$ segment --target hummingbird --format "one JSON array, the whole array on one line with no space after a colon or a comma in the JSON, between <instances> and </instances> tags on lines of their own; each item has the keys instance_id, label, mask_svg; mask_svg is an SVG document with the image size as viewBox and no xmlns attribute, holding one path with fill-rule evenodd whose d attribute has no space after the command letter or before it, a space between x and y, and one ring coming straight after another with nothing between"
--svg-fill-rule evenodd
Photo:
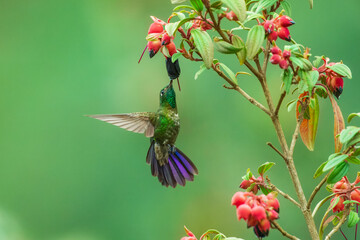
<instances>
[{"instance_id":1,"label":"hummingbird","mask_svg":"<svg viewBox=\"0 0 360 240\"><path fill-rule=\"evenodd\" d=\"M177 184L185 187L186 181L193 181L194 175L198 175L198 170L192 161L179 149L175 145L176 140L180 129L180 121L177 109L175 92L172 85L173 81L172 79L169 84L160 91L160 106L157 112L139 112L123 114L105 115L88 115L90 117L107 122L124 129L137 133L143 133L146 137L150 138L150 146L147 153L146 161L151 167L151 174L156 177L163 186L176 188Z\"/></svg>"}]
</instances>

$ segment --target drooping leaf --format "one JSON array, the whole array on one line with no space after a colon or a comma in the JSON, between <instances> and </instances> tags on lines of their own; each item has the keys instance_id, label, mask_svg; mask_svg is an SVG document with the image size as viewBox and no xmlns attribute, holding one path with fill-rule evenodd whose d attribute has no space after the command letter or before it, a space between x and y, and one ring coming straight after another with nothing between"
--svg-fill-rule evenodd
<instances>
[{"instance_id":1,"label":"drooping leaf","mask_svg":"<svg viewBox=\"0 0 360 240\"><path fill-rule=\"evenodd\" d=\"M330 66L326 67L332 70L342 76L346 77L350 79L352 78L352 74L350 68L344 64L340 63L336 64L332 66Z\"/></svg>"},{"instance_id":2,"label":"drooping leaf","mask_svg":"<svg viewBox=\"0 0 360 240\"><path fill-rule=\"evenodd\" d=\"M324 173L323 169L324 167L327 163L327 161L323 163L318 167L318 168L315 173L313 177L315 179L320 176Z\"/></svg>"},{"instance_id":3,"label":"drooping leaf","mask_svg":"<svg viewBox=\"0 0 360 240\"><path fill-rule=\"evenodd\" d=\"M287 94L289 93L292 82L293 74L293 72L288 69L285 69L283 73L282 74L282 78L284 85L285 90Z\"/></svg>"},{"instance_id":4,"label":"drooping leaf","mask_svg":"<svg viewBox=\"0 0 360 240\"><path fill-rule=\"evenodd\" d=\"M348 159L348 155L344 154L345 155L339 155L330 159L330 157L326 165L324 166L323 171L325 172L329 170L343 162L347 157Z\"/></svg>"},{"instance_id":5,"label":"drooping leaf","mask_svg":"<svg viewBox=\"0 0 360 240\"><path fill-rule=\"evenodd\" d=\"M334 134L335 148L335 152L340 152L342 147L342 143L341 143L339 138L337 137L345 127L345 123L340 109L337 103L332 94L328 92L328 95L331 102L333 108L334 118Z\"/></svg>"},{"instance_id":6,"label":"drooping leaf","mask_svg":"<svg viewBox=\"0 0 360 240\"><path fill-rule=\"evenodd\" d=\"M238 84L238 82L236 76L233 71L224 64L222 63L220 63L220 65L224 70L232 81L236 84Z\"/></svg>"},{"instance_id":7,"label":"drooping leaf","mask_svg":"<svg viewBox=\"0 0 360 240\"><path fill-rule=\"evenodd\" d=\"M317 131L319 116L319 105L317 97L317 95L315 95L311 98L315 100L314 107L308 106L308 117L310 118L303 117L302 121L300 124L300 135L302 139L303 142L310 151L313 151L314 149L315 140ZM305 103L306 99L302 98L308 95L307 91L299 96L299 100L297 103L296 115L297 119L299 119L301 112L300 114L299 108L304 111L306 110L301 108L300 100L301 101ZM305 114L302 113L304 117Z\"/></svg>"},{"instance_id":8,"label":"drooping leaf","mask_svg":"<svg viewBox=\"0 0 360 240\"><path fill-rule=\"evenodd\" d=\"M356 116L360 117L360 112L358 113L351 113L348 117L347 121L349 122L347 123L350 123L352 119Z\"/></svg>"},{"instance_id":9,"label":"drooping leaf","mask_svg":"<svg viewBox=\"0 0 360 240\"><path fill-rule=\"evenodd\" d=\"M238 18L240 22L243 22L246 18L246 5L245 0L222 0L223 3L232 11L233 11Z\"/></svg>"},{"instance_id":10,"label":"drooping leaf","mask_svg":"<svg viewBox=\"0 0 360 240\"><path fill-rule=\"evenodd\" d=\"M240 48L240 51L237 52L236 55L239 61L240 65L243 65L246 60L246 49L245 45L243 41L239 36L235 35L233 35L232 40L233 44L235 47Z\"/></svg>"},{"instance_id":11,"label":"drooping leaf","mask_svg":"<svg viewBox=\"0 0 360 240\"><path fill-rule=\"evenodd\" d=\"M343 162L336 166L329 176L327 180L327 183L335 183L339 181L345 176L349 169L349 163L348 163L344 161L345 162Z\"/></svg>"},{"instance_id":12,"label":"drooping leaf","mask_svg":"<svg viewBox=\"0 0 360 240\"><path fill-rule=\"evenodd\" d=\"M215 46L216 50L220 52L220 53L229 54L233 54L238 52L242 49L240 48L235 46L223 40L218 38L214 38Z\"/></svg>"},{"instance_id":13,"label":"drooping leaf","mask_svg":"<svg viewBox=\"0 0 360 240\"><path fill-rule=\"evenodd\" d=\"M200 0L190 0L191 5L195 8L196 11L200 12L202 11L204 6L203 5L202 1Z\"/></svg>"},{"instance_id":14,"label":"drooping leaf","mask_svg":"<svg viewBox=\"0 0 360 240\"><path fill-rule=\"evenodd\" d=\"M258 53L263 43L265 36L265 32L264 27L259 25L256 25L252 27L248 34L247 40L246 43L246 47L247 55L248 59L253 59Z\"/></svg>"},{"instance_id":15,"label":"drooping leaf","mask_svg":"<svg viewBox=\"0 0 360 240\"><path fill-rule=\"evenodd\" d=\"M340 199L340 197L335 197L331 203L329 207L324 215L320 224L319 231L319 235L320 239L323 239L323 237L325 226L324 227L325 223L325 219L326 219L328 215L335 206L336 206Z\"/></svg>"},{"instance_id":16,"label":"drooping leaf","mask_svg":"<svg viewBox=\"0 0 360 240\"><path fill-rule=\"evenodd\" d=\"M258 172L261 176L265 173L274 165L276 164L273 162L267 162L263 164L260 166L259 165Z\"/></svg>"},{"instance_id":17,"label":"drooping leaf","mask_svg":"<svg viewBox=\"0 0 360 240\"><path fill-rule=\"evenodd\" d=\"M194 78L196 81L197 79L201 74L202 73L206 70L206 68L205 64L203 64L200 66L200 70L197 71Z\"/></svg>"},{"instance_id":18,"label":"drooping leaf","mask_svg":"<svg viewBox=\"0 0 360 240\"><path fill-rule=\"evenodd\" d=\"M350 213L348 217L348 226L349 228L353 227L358 223L360 218L359 217L358 213L354 212L355 211L350 211Z\"/></svg>"},{"instance_id":19,"label":"drooping leaf","mask_svg":"<svg viewBox=\"0 0 360 240\"><path fill-rule=\"evenodd\" d=\"M212 65L214 56L214 46L211 38L207 32L206 31L202 31L198 29L191 29L191 34L194 39L195 44L203 59L206 68L210 69Z\"/></svg>"},{"instance_id":20,"label":"drooping leaf","mask_svg":"<svg viewBox=\"0 0 360 240\"><path fill-rule=\"evenodd\" d=\"M287 111L289 112L294 108L297 103L297 101L299 100L295 99L291 101L287 104Z\"/></svg>"}]
</instances>

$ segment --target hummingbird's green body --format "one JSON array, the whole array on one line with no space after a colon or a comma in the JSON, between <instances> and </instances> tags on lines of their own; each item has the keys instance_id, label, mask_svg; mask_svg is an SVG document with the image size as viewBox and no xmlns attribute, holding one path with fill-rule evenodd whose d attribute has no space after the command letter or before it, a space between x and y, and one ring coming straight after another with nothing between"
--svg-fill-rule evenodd
<instances>
[{"instance_id":1,"label":"hummingbird's green body","mask_svg":"<svg viewBox=\"0 0 360 240\"><path fill-rule=\"evenodd\" d=\"M184 186L186 180L192 181L194 177L198 172L195 166L187 156L174 146L180 129L180 121L177 110L175 92L172 86L172 80L169 85L160 91L160 107L156 113L150 112L142 112L126 114L110 115L95 115L89 116L97 119L111 123L127 130L139 133L145 133L145 137L150 137L151 144L146 159L151 166L151 171L153 176L157 176L162 185L175 187L178 183Z\"/></svg>"}]
</instances>

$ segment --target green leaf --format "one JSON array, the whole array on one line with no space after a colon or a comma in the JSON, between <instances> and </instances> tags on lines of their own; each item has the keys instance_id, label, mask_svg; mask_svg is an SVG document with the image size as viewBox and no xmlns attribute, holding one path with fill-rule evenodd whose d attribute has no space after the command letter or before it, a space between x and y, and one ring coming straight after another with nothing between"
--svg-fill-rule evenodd
<instances>
[{"instance_id":1,"label":"green leaf","mask_svg":"<svg viewBox=\"0 0 360 240\"><path fill-rule=\"evenodd\" d=\"M332 70L342 76L346 77L350 79L352 78L352 74L350 69L349 68L349 67L344 64L340 63L336 64L332 66L330 66L326 67Z\"/></svg>"},{"instance_id":2,"label":"green leaf","mask_svg":"<svg viewBox=\"0 0 360 240\"><path fill-rule=\"evenodd\" d=\"M313 66L317 68L318 68L321 62L324 57L325 56L315 56L315 60L313 62Z\"/></svg>"},{"instance_id":3,"label":"green leaf","mask_svg":"<svg viewBox=\"0 0 360 240\"><path fill-rule=\"evenodd\" d=\"M287 1L282 1L281 4L281 6L284 10L287 16L291 17L292 13L291 6Z\"/></svg>"},{"instance_id":4,"label":"green leaf","mask_svg":"<svg viewBox=\"0 0 360 240\"><path fill-rule=\"evenodd\" d=\"M311 10L313 7L313 0L309 0L310 8Z\"/></svg>"},{"instance_id":5,"label":"green leaf","mask_svg":"<svg viewBox=\"0 0 360 240\"><path fill-rule=\"evenodd\" d=\"M180 52L178 52L174 54L173 55L171 59L173 63L174 62L181 56L182 56L182 53Z\"/></svg>"},{"instance_id":6,"label":"green leaf","mask_svg":"<svg viewBox=\"0 0 360 240\"><path fill-rule=\"evenodd\" d=\"M347 200L343 202L344 205L349 204L360 204L360 202L353 200Z\"/></svg>"},{"instance_id":7,"label":"green leaf","mask_svg":"<svg viewBox=\"0 0 360 240\"><path fill-rule=\"evenodd\" d=\"M190 0L191 5L195 8L196 11L201 12L203 9L203 4L201 0Z\"/></svg>"},{"instance_id":8,"label":"green leaf","mask_svg":"<svg viewBox=\"0 0 360 240\"><path fill-rule=\"evenodd\" d=\"M236 76L234 72L224 64L222 63L218 64L223 68L231 80L236 84L238 84Z\"/></svg>"},{"instance_id":9,"label":"green leaf","mask_svg":"<svg viewBox=\"0 0 360 240\"><path fill-rule=\"evenodd\" d=\"M169 23L165 25L165 29L169 36L173 36L174 32L178 29L178 24L179 26L180 21L173 23Z\"/></svg>"},{"instance_id":10,"label":"green leaf","mask_svg":"<svg viewBox=\"0 0 360 240\"><path fill-rule=\"evenodd\" d=\"M327 163L327 161L323 163L318 167L318 168L315 173L313 177L315 179L320 176L324 173L323 169L324 167Z\"/></svg>"},{"instance_id":11,"label":"green leaf","mask_svg":"<svg viewBox=\"0 0 360 240\"><path fill-rule=\"evenodd\" d=\"M245 45L243 41L239 36L235 35L233 35L232 40L233 44L235 47L240 48L240 51L237 52L236 55L239 61L240 65L243 65L246 60L246 49Z\"/></svg>"},{"instance_id":12,"label":"green leaf","mask_svg":"<svg viewBox=\"0 0 360 240\"><path fill-rule=\"evenodd\" d=\"M229 54L233 54L238 52L242 49L237 47L223 40L218 38L214 38L215 46L216 50L220 52L220 53Z\"/></svg>"},{"instance_id":13,"label":"green leaf","mask_svg":"<svg viewBox=\"0 0 360 240\"><path fill-rule=\"evenodd\" d=\"M206 31L202 31L198 29L191 29L191 34L194 39L195 44L202 57L202 58L207 69L210 69L212 65L214 56L214 46L211 38L207 32Z\"/></svg>"},{"instance_id":14,"label":"green leaf","mask_svg":"<svg viewBox=\"0 0 360 240\"><path fill-rule=\"evenodd\" d=\"M343 162L336 166L334 170L332 171L327 180L327 183L335 183L341 180L343 176L345 176L349 169L349 165L346 161Z\"/></svg>"},{"instance_id":15,"label":"green leaf","mask_svg":"<svg viewBox=\"0 0 360 240\"><path fill-rule=\"evenodd\" d=\"M173 11L177 11L181 9L186 9L195 10L194 7L187 5L178 5L180 6L176 6L173 10ZM184 2L187 0L183 1Z\"/></svg>"},{"instance_id":16,"label":"green leaf","mask_svg":"<svg viewBox=\"0 0 360 240\"><path fill-rule=\"evenodd\" d=\"M194 78L195 78L196 81L197 79L206 69L205 63L204 65L203 63L200 67L200 70L197 71Z\"/></svg>"},{"instance_id":17,"label":"green leaf","mask_svg":"<svg viewBox=\"0 0 360 240\"><path fill-rule=\"evenodd\" d=\"M265 187L261 185L259 185L260 188L263 193L263 194L267 195L272 192L272 190Z\"/></svg>"},{"instance_id":18,"label":"green leaf","mask_svg":"<svg viewBox=\"0 0 360 240\"><path fill-rule=\"evenodd\" d=\"M314 209L312 213L312 217L314 217L316 213L322 205L326 203L326 201L327 201L335 195L336 194L332 194L328 196L322 199L322 200L318 202Z\"/></svg>"},{"instance_id":19,"label":"green leaf","mask_svg":"<svg viewBox=\"0 0 360 240\"><path fill-rule=\"evenodd\" d=\"M354 137L350 140L344 144L344 149L346 149L353 145L354 145L360 142L360 133L356 133Z\"/></svg>"},{"instance_id":20,"label":"green leaf","mask_svg":"<svg viewBox=\"0 0 360 240\"><path fill-rule=\"evenodd\" d=\"M348 117L347 121L348 121L349 124L351 120L356 116L360 117L360 112L358 113L351 113Z\"/></svg>"},{"instance_id":21,"label":"green leaf","mask_svg":"<svg viewBox=\"0 0 360 240\"><path fill-rule=\"evenodd\" d=\"M355 211L350 211L350 213L348 217L348 226L349 228L353 227L358 223L360 218L359 219L358 213L354 212Z\"/></svg>"},{"instance_id":22,"label":"green leaf","mask_svg":"<svg viewBox=\"0 0 360 240\"><path fill-rule=\"evenodd\" d=\"M291 101L287 104L287 109L289 113L293 108L294 108L297 103L297 99L295 99Z\"/></svg>"},{"instance_id":23,"label":"green leaf","mask_svg":"<svg viewBox=\"0 0 360 240\"><path fill-rule=\"evenodd\" d=\"M351 163L355 164L360 165L360 159L357 158L353 156L351 156L347 158L347 160L350 164Z\"/></svg>"},{"instance_id":24,"label":"green leaf","mask_svg":"<svg viewBox=\"0 0 360 240\"><path fill-rule=\"evenodd\" d=\"M329 91L328 94L328 95L331 102L333 108L334 118L334 136L335 148L335 152L340 152L342 148L342 145L338 137L337 137L345 127L345 124L341 110L333 96Z\"/></svg>"},{"instance_id":25,"label":"green leaf","mask_svg":"<svg viewBox=\"0 0 360 240\"><path fill-rule=\"evenodd\" d=\"M328 160L326 165L324 166L323 171L325 172L329 170L343 162L348 156L348 155L344 154L346 155L339 155L335 157Z\"/></svg>"},{"instance_id":26,"label":"green leaf","mask_svg":"<svg viewBox=\"0 0 360 240\"><path fill-rule=\"evenodd\" d=\"M285 90L287 94L289 93L292 81L293 76L293 72L288 69L285 69L283 73L282 74L282 78L284 85Z\"/></svg>"},{"instance_id":27,"label":"green leaf","mask_svg":"<svg viewBox=\"0 0 360 240\"><path fill-rule=\"evenodd\" d=\"M260 0L257 8L255 12L256 12L256 13L261 11L264 10L265 10L273 5L278 1L276 0Z\"/></svg>"},{"instance_id":28,"label":"green leaf","mask_svg":"<svg viewBox=\"0 0 360 240\"><path fill-rule=\"evenodd\" d=\"M360 147L358 148L356 148L354 152L353 154L352 152L352 156L356 156L360 155Z\"/></svg>"},{"instance_id":29,"label":"green leaf","mask_svg":"<svg viewBox=\"0 0 360 240\"><path fill-rule=\"evenodd\" d=\"M261 176L265 173L274 165L276 164L273 162L267 162L263 164L260 166L259 165L258 172Z\"/></svg>"},{"instance_id":30,"label":"green leaf","mask_svg":"<svg viewBox=\"0 0 360 240\"><path fill-rule=\"evenodd\" d=\"M340 133L340 137L339 138L341 143L345 144L346 143L352 139L356 134L360 132L360 128L358 127L353 126L349 126Z\"/></svg>"},{"instance_id":31,"label":"green leaf","mask_svg":"<svg viewBox=\"0 0 360 240\"><path fill-rule=\"evenodd\" d=\"M179 4L184 2L187 0L171 0L171 3L174 4Z\"/></svg>"},{"instance_id":32,"label":"green leaf","mask_svg":"<svg viewBox=\"0 0 360 240\"><path fill-rule=\"evenodd\" d=\"M302 69L306 71L311 71L312 69L312 65L310 61L306 59L299 57L291 56L290 59L291 61Z\"/></svg>"},{"instance_id":33,"label":"green leaf","mask_svg":"<svg viewBox=\"0 0 360 240\"><path fill-rule=\"evenodd\" d=\"M246 45L247 55L248 59L253 59L258 53L263 43L265 36L265 32L264 27L259 25L254 25L256 26L253 26L248 34Z\"/></svg>"},{"instance_id":34,"label":"green leaf","mask_svg":"<svg viewBox=\"0 0 360 240\"><path fill-rule=\"evenodd\" d=\"M253 176L250 170L250 168L248 168L245 176L241 177L245 180L248 180Z\"/></svg>"},{"instance_id":35,"label":"green leaf","mask_svg":"<svg viewBox=\"0 0 360 240\"><path fill-rule=\"evenodd\" d=\"M177 26L174 31L175 32L183 25L188 22L192 20L194 20L194 18L186 18L182 20L177 24Z\"/></svg>"},{"instance_id":36,"label":"green leaf","mask_svg":"<svg viewBox=\"0 0 360 240\"><path fill-rule=\"evenodd\" d=\"M246 18L246 5L245 0L222 0L223 3L232 11L233 11L238 18L240 22L243 22Z\"/></svg>"}]
</instances>

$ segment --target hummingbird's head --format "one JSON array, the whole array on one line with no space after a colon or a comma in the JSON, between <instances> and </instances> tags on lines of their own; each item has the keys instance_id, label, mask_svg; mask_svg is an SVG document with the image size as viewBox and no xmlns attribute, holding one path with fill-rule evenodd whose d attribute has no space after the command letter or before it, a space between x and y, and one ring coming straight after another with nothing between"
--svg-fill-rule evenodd
<instances>
[{"instance_id":1,"label":"hummingbird's head","mask_svg":"<svg viewBox=\"0 0 360 240\"><path fill-rule=\"evenodd\" d=\"M176 108L176 97L175 92L172 85L173 80L171 80L169 84L160 91L160 105L163 106L169 106L172 108Z\"/></svg>"}]
</instances>

